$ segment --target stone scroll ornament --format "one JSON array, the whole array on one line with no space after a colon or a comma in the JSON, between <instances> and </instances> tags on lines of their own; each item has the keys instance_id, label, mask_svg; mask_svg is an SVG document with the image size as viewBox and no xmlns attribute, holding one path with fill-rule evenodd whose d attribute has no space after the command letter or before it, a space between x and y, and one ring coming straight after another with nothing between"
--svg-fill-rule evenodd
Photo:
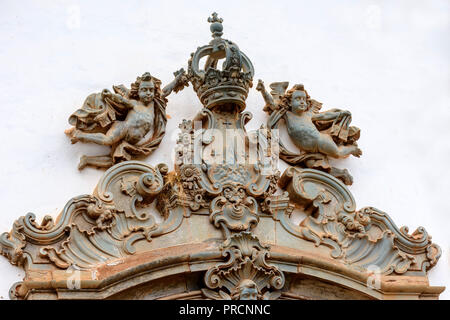
<instances>
[{"instance_id":1,"label":"stone scroll ornament","mask_svg":"<svg viewBox=\"0 0 450 320\"><path fill-rule=\"evenodd\" d=\"M117 163L149 155L159 146L164 136L167 119L166 114L167 96L173 91L177 92L181 89L180 85L184 80L185 74L183 68L175 73L175 80L165 87L161 89L161 81L147 72L140 76L131 86L131 90L122 85L113 86L114 94L105 88L101 93L92 94L87 97L82 107L70 116L69 122L73 127L65 131L73 144L79 142L99 144L112 147L110 154L99 156L82 156L77 169L81 170L88 166L103 168L108 168Z\"/></svg>"},{"instance_id":2,"label":"stone scroll ornament","mask_svg":"<svg viewBox=\"0 0 450 320\"><path fill-rule=\"evenodd\" d=\"M230 258L227 262L218 265L208 270L205 275L205 282L208 288L202 289L203 294L208 298L215 300L272 300L278 298L281 294L278 289L283 288L285 282L284 275L278 268L270 265L265 261L269 254L270 247L261 244L257 238L249 232L243 232L235 234L226 240L222 246L222 255Z\"/></svg>"},{"instance_id":3,"label":"stone scroll ornament","mask_svg":"<svg viewBox=\"0 0 450 320\"><path fill-rule=\"evenodd\" d=\"M108 167L93 193L72 198L56 220L47 215L39 225L33 213L17 218L11 231L0 236L1 253L13 264L25 268L26 278L11 288L10 297L16 299L110 299L118 298L243 300L357 298L389 299L394 298L437 298L444 288L429 286L427 272L438 263L441 251L422 226L410 234L407 227L398 228L386 212L370 207L357 210L355 201L347 186L354 181L348 172L331 166L328 159L362 155L357 143L361 130L351 125L351 112L338 109L320 112L321 104L310 98L303 85L296 85L287 91L288 82L273 83L270 95L260 80L257 86L267 104L264 109L269 115L267 125L254 132L247 132L246 126L253 116L245 110L247 96L253 84L254 68L250 60L234 42L223 38L223 20L214 12L209 19L212 40L192 53L185 72L181 69L171 84L161 90L159 80L147 73L138 78L128 91L123 85L89 96L82 107L68 119L74 127L66 132L72 141L90 142L111 146L111 155L91 157L82 156L79 168L87 166ZM175 150L175 164L172 171L163 163L155 166L131 159L149 154L160 144L165 131L167 95L172 91L180 91L191 84L203 107L194 118L182 120ZM275 131L282 118L286 123L288 133L300 152L291 152L276 137ZM281 174L278 170L279 157L292 165ZM298 223L291 218L296 209L305 217ZM376 275L380 286L370 287L365 284ZM75 272L79 272L79 282L75 287L71 281ZM258 147L252 159L251 150L256 140Z\"/></svg>"},{"instance_id":4,"label":"stone scroll ornament","mask_svg":"<svg viewBox=\"0 0 450 320\"><path fill-rule=\"evenodd\" d=\"M291 167L286 170L279 181L279 186L284 189L291 202L308 215L299 225L293 224L289 218L292 208L277 216L284 229L294 236L313 242L317 246L325 246L331 249L330 256L357 270L366 270L376 266L377 272L384 275L397 274L404 274L408 271L425 272L435 265L441 254L441 248L432 242L431 238L422 226L409 235L407 227L398 228L387 214L373 207L368 207L357 210L353 196L342 182L329 174L313 169L302 169Z\"/></svg>"},{"instance_id":5,"label":"stone scroll ornament","mask_svg":"<svg viewBox=\"0 0 450 320\"><path fill-rule=\"evenodd\" d=\"M87 270L106 261L124 257L135 252L133 245L138 239L147 239L151 241L152 237L160 233L164 234L166 226L157 223L154 216L148 213L145 207L153 202L158 194L162 191L168 169L166 165L160 164L155 168L138 161L127 161L119 164L108 170L100 181L93 195L85 195L70 199L56 223L50 216L46 216L41 224L37 223L34 214L30 213L18 219L15 223L12 232L1 236L2 253L9 258L12 263L20 266L47 261L62 269L73 267L79 270Z\"/></svg>"}]
</instances>

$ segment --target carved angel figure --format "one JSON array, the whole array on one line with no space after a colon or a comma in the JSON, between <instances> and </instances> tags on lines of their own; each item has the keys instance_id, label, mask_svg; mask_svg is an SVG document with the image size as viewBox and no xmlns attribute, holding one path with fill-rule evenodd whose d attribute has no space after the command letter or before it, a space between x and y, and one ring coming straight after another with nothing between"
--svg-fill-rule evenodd
<instances>
[{"instance_id":1,"label":"carved angel figure","mask_svg":"<svg viewBox=\"0 0 450 320\"><path fill-rule=\"evenodd\" d=\"M175 73L175 80L162 89L160 80L152 76L147 71L132 84L130 91L124 85L113 86L115 94L106 89L99 93L88 95L82 107L70 116L69 122L73 127L64 132L70 137L72 143L82 142L99 144L111 147L111 153L103 156L82 156L78 165L79 171L88 166L107 168L117 163L152 153L160 144L164 136L167 119L165 110L167 102L167 96L173 91L177 92L183 88L186 80L184 70L182 69Z\"/></svg>"},{"instance_id":2,"label":"carved angel figure","mask_svg":"<svg viewBox=\"0 0 450 320\"><path fill-rule=\"evenodd\" d=\"M345 158L351 155L359 158L363 152L358 148L356 141L360 138L360 129L350 125L351 119L351 114L348 110L334 109L323 112L319 112L322 106L321 102L311 99L303 85L297 84L286 92L289 82L277 82L270 85L271 90L270 95L265 89L264 84L260 79L256 89L261 92L266 103L263 110L269 114L268 125L270 129L277 127L279 120L284 119L288 133L292 141L300 150L300 154L289 152L280 140L280 157L290 164L325 170L347 184L352 184L352 178L347 171L331 167L328 161L328 157L337 158Z\"/></svg>"}]
</instances>

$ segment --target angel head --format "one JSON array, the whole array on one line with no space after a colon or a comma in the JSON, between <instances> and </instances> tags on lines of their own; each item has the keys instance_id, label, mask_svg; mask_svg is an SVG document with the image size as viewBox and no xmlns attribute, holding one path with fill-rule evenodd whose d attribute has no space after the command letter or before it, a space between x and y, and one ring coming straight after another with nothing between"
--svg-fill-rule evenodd
<instances>
[{"instance_id":1,"label":"angel head","mask_svg":"<svg viewBox=\"0 0 450 320\"><path fill-rule=\"evenodd\" d=\"M161 81L150 75L150 73L146 72L141 77L137 77L137 80L131 84L131 89L129 94L129 98L141 101L146 105L150 103L154 98L160 98L162 94L161 89Z\"/></svg>"},{"instance_id":2,"label":"angel head","mask_svg":"<svg viewBox=\"0 0 450 320\"><path fill-rule=\"evenodd\" d=\"M255 282L249 279L244 279L238 284L232 293L231 298L234 300L258 300L259 297L260 299L260 294L257 286Z\"/></svg>"},{"instance_id":3,"label":"angel head","mask_svg":"<svg viewBox=\"0 0 450 320\"><path fill-rule=\"evenodd\" d=\"M307 111L310 104L310 97L307 92L304 88L303 84L295 84L291 89L287 91L281 99L281 103L293 112L293 113L300 114L305 111Z\"/></svg>"}]
</instances>

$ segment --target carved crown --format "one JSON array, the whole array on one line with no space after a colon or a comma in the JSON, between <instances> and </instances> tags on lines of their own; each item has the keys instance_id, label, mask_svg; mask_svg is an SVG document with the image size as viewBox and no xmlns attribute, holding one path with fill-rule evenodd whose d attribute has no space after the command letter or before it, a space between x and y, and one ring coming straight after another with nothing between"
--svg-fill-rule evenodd
<instances>
[{"instance_id":1,"label":"carved crown","mask_svg":"<svg viewBox=\"0 0 450 320\"><path fill-rule=\"evenodd\" d=\"M249 58L242 52L236 44L231 41L221 38L223 29L222 23L222 19L217 17L217 13L213 13L208 19L211 24L210 29L212 33L213 40L207 45L198 48L196 52L191 54L191 58L189 61L188 71L189 79L200 100L204 106L210 109L219 104L229 103L238 106L240 112L245 109L245 101L247 97L249 88L252 88L252 81L254 73L254 68ZM200 60L206 56L206 61L202 69L200 65ZM222 65L222 70L217 68L219 60L225 59Z\"/></svg>"}]
</instances>

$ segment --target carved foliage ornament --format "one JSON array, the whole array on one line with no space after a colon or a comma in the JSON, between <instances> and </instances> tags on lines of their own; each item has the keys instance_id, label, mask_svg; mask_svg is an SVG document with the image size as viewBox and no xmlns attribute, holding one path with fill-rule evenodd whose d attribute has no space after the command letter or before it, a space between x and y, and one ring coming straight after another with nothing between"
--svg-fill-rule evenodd
<instances>
[{"instance_id":1,"label":"carved foliage ornament","mask_svg":"<svg viewBox=\"0 0 450 320\"><path fill-rule=\"evenodd\" d=\"M328 161L329 157L334 158L345 158L351 155L359 158L363 152L358 148L356 141L360 138L360 129L351 125L351 113L346 110L337 109L321 112L322 103L312 99L302 84L297 84L287 91L289 82L277 82L270 85L271 90L270 94L265 90L264 83L259 79L257 90L261 92L266 104L263 110L270 115L266 125L270 128L277 128L281 119L285 121L288 133L291 139L299 149L300 153L290 152L280 140L280 158L290 164L322 170L327 172L349 185L353 184L353 179L346 169L342 170L331 166Z\"/></svg>"},{"instance_id":2,"label":"carved foliage ornament","mask_svg":"<svg viewBox=\"0 0 450 320\"><path fill-rule=\"evenodd\" d=\"M208 270L205 275L205 283L208 288L202 289L203 294L209 298L217 300L254 300L273 299L279 296L279 292L273 291L282 288L285 282L284 275L278 268L267 264L266 259L269 255L270 247L262 245L256 237L249 232L244 231L228 238L222 246L222 256L230 258L227 262L218 265ZM217 292L211 289L219 289Z\"/></svg>"},{"instance_id":3,"label":"carved foliage ornament","mask_svg":"<svg viewBox=\"0 0 450 320\"><path fill-rule=\"evenodd\" d=\"M317 246L326 246L332 249L330 255L359 270L366 270L375 265L381 274L403 274L408 271L426 271L435 265L441 254L440 247L431 242L431 238L421 226L410 236L406 227L398 229L387 214L371 207L364 208L358 211L355 210L355 203L352 195L342 182L331 176L316 170L289 168L285 172L280 180L280 186L288 191L290 199L300 208L304 209L310 215L298 225L294 225L290 220L287 212L279 217L282 226L293 235L306 240L314 242Z\"/></svg>"},{"instance_id":4,"label":"carved foliage ornament","mask_svg":"<svg viewBox=\"0 0 450 320\"><path fill-rule=\"evenodd\" d=\"M156 223L153 215L148 213L142 208L142 204L150 204L163 187L163 174L167 173L166 165L160 165L157 169L139 162L127 162L115 166L107 171L99 183L94 195L87 195L74 198L67 204L56 224L52 220L46 219L39 226L35 221L35 215L30 213L15 222L11 234L4 233L1 237L2 253L8 257L13 264L23 265L28 258L32 260L27 262L31 264L46 260L65 270L70 266L75 266L79 269L88 269L102 262L126 256L135 252L133 244L137 239L145 238L150 241L156 230L164 230L163 226Z\"/></svg>"},{"instance_id":5,"label":"carved foliage ornament","mask_svg":"<svg viewBox=\"0 0 450 320\"><path fill-rule=\"evenodd\" d=\"M89 96L82 107L69 118L73 128L66 132L73 141L91 142L111 146L111 154L98 157L81 157L80 170L88 165L108 168L92 194L72 198L55 221L47 215L39 225L32 212L16 220L11 231L0 236L1 253L13 264L21 266L28 272L26 278L11 289L11 298L32 298L44 294L62 295L66 298L86 298L108 297L123 290L130 280L135 286L166 277L174 270L201 272L204 282L198 290L207 299L277 299L290 290L286 280L297 275L310 276L308 261L315 260L314 276L329 282L333 276L350 281L349 274L355 276L355 289L375 266L380 275L393 277L400 282L418 278L425 288L418 293L417 285L400 286L394 294L417 295L432 292L436 297L440 288L429 287L425 273L438 262L441 252L422 226L410 235L406 227L398 228L387 214L371 207L356 210L354 198L346 186L353 181L347 170L331 167L327 159L362 155L357 143L361 131L351 125L351 112L339 109L320 112L321 104L310 98L303 85L294 85L289 91L287 82L272 83L270 95L260 80L256 89L261 92L266 103L264 110L269 116L266 126L255 133L247 133L245 127L252 115L244 111L247 94L252 85L254 70L251 62L235 43L222 38L223 20L214 14L209 19L213 39L190 56L187 74L182 69L175 73L175 80L162 90L160 81L146 72L129 89L115 85L113 94L107 90ZM204 108L193 118L182 122L176 148L175 168L171 172L165 164L153 166L132 159L150 154L159 146L165 133L167 96L172 91L180 91L191 83ZM277 138L277 129L282 118L299 153L291 152ZM79 288L70 287L62 271L72 268L85 272ZM383 288L364 292L380 298L384 291L395 286L390 283ZM292 165L281 175L277 168L278 157ZM291 216L296 209L307 216L299 223L293 223ZM255 158L249 153L255 137L259 144ZM242 138L242 145L234 144L236 138ZM206 60L204 67L199 64L204 56ZM223 144L218 146L219 137L223 137ZM224 58L222 69L217 65ZM226 136L230 129L235 136ZM113 269L123 264L125 269Z\"/></svg>"}]
</instances>

